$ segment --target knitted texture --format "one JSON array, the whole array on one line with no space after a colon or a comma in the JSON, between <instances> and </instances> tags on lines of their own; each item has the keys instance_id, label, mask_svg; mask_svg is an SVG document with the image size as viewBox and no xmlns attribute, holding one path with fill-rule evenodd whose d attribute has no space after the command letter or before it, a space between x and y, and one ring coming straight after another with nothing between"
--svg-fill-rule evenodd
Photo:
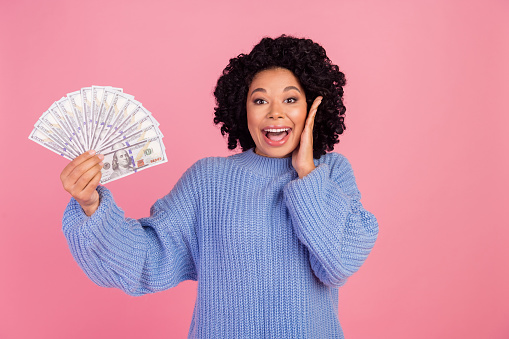
<instances>
[{"instance_id":1,"label":"knitted texture","mask_svg":"<svg viewBox=\"0 0 509 339\"><path fill-rule=\"evenodd\" d=\"M251 150L227 157L212 157L199 160L185 172L168 195L159 200L152 206L150 217L137 220L124 217L124 213L115 203L109 190L101 186L97 188L101 199L99 208L91 217L87 217L77 202L72 198L63 216L63 230L74 258L92 281L101 286L119 288L133 296L160 291L173 287L185 280L198 280L197 297L188 338L344 338L338 318L338 289L363 263L374 245L378 232L378 225L374 216L363 208L350 164L345 157L336 153L329 153L315 160L316 169L300 180L290 158L269 158L258 155Z\"/></svg>"}]
</instances>

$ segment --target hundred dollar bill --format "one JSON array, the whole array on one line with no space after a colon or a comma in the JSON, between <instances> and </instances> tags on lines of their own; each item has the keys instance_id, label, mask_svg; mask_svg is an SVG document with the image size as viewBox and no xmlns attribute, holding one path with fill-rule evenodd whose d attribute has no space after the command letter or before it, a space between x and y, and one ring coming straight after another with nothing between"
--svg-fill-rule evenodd
<instances>
[{"instance_id":1,"label":"hundred dollar bill","mask_svg":"<svg viewBox=\"0 0 509 339\"><path fill-rule=\"evenodd\" d=\"M165 150L161 137L157 136L134 144L127 143L119 143L112 146L111 151L103 153L104 157L103 164L101 183L102 184L118 179L137 172L146 168L161 164L167 161Z\"/></svg>"},{"instance_id":2,"label":"hundred dollar bill","mask_svg":"<svg viewBox=\"0 0 509 339\"><path fill-rule=\"evenodd\" d=\"M108 89L119 92L123 92L122 88L118 88L107 86L97 86L95 85L91 87L92 89L92 104L91 115L93 123L92 122L93 127L91 129L91 143L90 148L93 148L95 146L96 134L99 124L100 114L103 104L104 93L105 89Z\"/></svg>"},{"instance_id":3,"label":"hundred dollar bill","mask_svg":"<svg viewBox=\"0 0 509 339\"><path fill-rule=\"evenodd\" d=\"M103 152L111 150L114 145L121 143L126 145L131 144L136 144L143 141L157 137L163 138L164 137L160 131L154 126L152 125L148 127L141 130L137 130L133 133L128 135L122 135L122 137L113 141L108 145L106 145L102 148L97 151L99 153L103 153Z\"/></svg>"},{"instance_id":4,"label":"hundred dollar bill","mask_svg":"<svg viewBox=\"0 0 509 339\"><path fill-rule=\"evenodd\" d=\"M107 142L102 143L100 150L111 145L117 141L125 138L135 132L136 127L139 126L139 122L151 116L151 113L147 110L140 104L131 112L127 114L123 120L119 123L114 125L110 130L110 134L107 138ZM152 124L157 127L154 123L155 119L148 119ZM149 123L142 127L148 127ZM130 133L126 134L129 129ZM139 127L138 130L142 130Z\"/></svg>"},{"instance_id":5,"label":"hundred dollar bill","mask_svg":"<svg viewBox=\"0 0 509 339\"><path fill-rule=\"evenodd\" d=\"M86 118L85 114L82 100L81 91L76 91L68 94L67 93L67 97L70 103L78 126L79 126L78 133L80 133L83 141L83 147L88 150L89 146L89 142L87 136L87 129Z\"/></svg>"},{"instance_id":6,"label":"hundred dollar bill","mask_svg":"<svg viewBox=\"0 0 509 339\"><path fill-rule=\"evenodd\" d=\"M113 115L111 123L106 127L107 131L102 144L109 143L110 139L115 132L122 124L124 122L128 119L128 117L132 116L135 111L138 111L141 105L142 104L131 98L127 98L124 104L120 103L122 107L115 115ZM125 97L125 94L120 93L118 97ZM119 102L120 100L116 101Z\"/></svg>"},{"instance_id":7,"label":"hundred dollar bill","mask_svg":"<svg viewBox=\"0 0 509 339\"><path fill-rule=\"evenodd\" d=\"M63 147L67 147L68 149L69 145L65 141L61 140L59 136L53 131L53 129L40 119L34 124L34 129L40 130L43 133L48 137L58 144Z\"/></svg>"},{"instance_id":8,"label":"hundred dollar bill","mask_svg":"<svg viewBox=\"0 0 509 339\"><path fill-rule=\"evenodd\" d=\"M110 90L106 88L103 90L103 94L99 111L97 112L98 116L97 124L95 128L94 136L92 145L91 149L95 149L100 139L105 135L101 133L105 125L108 121L107 113L109 112L114 100L116 96L116 91Z\"/></svg>"},{"instance_id":9,"label":"hundred dollar bill","mask_svg":"<svg viewBox=\"0 0 509 339\"><path fill-rule=\"evenodd\" d=\"M159 129L159 124L152 114L130 95L123 93L123 89L106 86L91 86L68 94L52 104L48 110L44 112L34 126L33 131L29 134L29 139L54 152L70 160L75 158L87 150L93 149L104 155L101 183L106 183L150 167L167 162L164 145L162 141L163 135Z\"/></svg>"},{"instance_id":10,"label":"hundred dollar bill","mask_svg":"<svg viewBox=\"0 0 509 339\"><path fill-rule=\"evenodd\" d=\"M91 112L92 126L93 126L91 130L91 147L93 147L95 135L95 132L97 128L98 123L99 115L98 113L102 105L102 100L104 92L104 87L100 86L92 86L92 107Z\"/></svg>"},{"instance_id":11,"label":"hundred dollar bill","mask_svg":"<svg viewBox=\"0 0 509 339\"><path fill-rule=\"evenodd\" d=\"M92 131L93 126L92 121L92 114L91 110L92 100L92 87L87 87L80 90L81 99L83 110L83 114L85 122L85 126L87 143L87 148L90 148L91 144L91 137L90 135Z\"/></svg>"},{"instance_id":12,"label":"hundred dollar bill","mask_svg":"<svg viewBox=\"0 0 509 339\"><path fill-rule=\"evenodd\" d=\"M158 133L160 133L161 137L164 137L158 128L159 124L153 117L154 116L149 115L140 120L133 125L126 129L122 134L118 134L117 136L110 145L104 147L109 147L116 142L122 141L122 139L123 139L134 134L147 129L153 126L158 130Z\"/></svg>"},{"instance_id":13,"label":"hundred dollar bill","mask_svg":"<svg viewBox=\"0 0 509 339\"><path fill-rule=\"evenodd\" d=\"M79 142L77 145L82 153L86 151L85 143L81 131L81 129L77 122L78 121L72 108L72 104L70 102L67 97L63 97L63 98L56 102L57 106L61 113L65 118L68 125L79 140Z\"/></svg>"},{"instance_id":14,"label":"hundred dollar bill","mask_svg":"<svg viewBox=\"0 0 509 339\"><path fill-rule=\"evenodd\" d=\"M52 127L45 122L47 120L43 118L39 119L34 126L35 129L39 130L49 138L56 143L61 147L66 150L71 156L75 157L79 155L72 147L65 138L63 140L61 137Z\"/></svg>"},{"instance_id":15,"label":"hundred dollar bill","mask_svg":"<svg viewBox=\"0 0 509 339\"><path fill-rule=\"evenodd\" d=\"M54 121L61 126L64 134L73 146L74 149L80 153L81 149L80 145L80 141L77 135L73 132L73 128L68 124L65 116L59 108L55 101L48 110L48 118L52 117Z\"/></svg>"},{"instance_id":16,"label":"hundred dollar bill","mask_svg":"<svg viewBox=\"0 0 509 339\"><path fill-rule=\"evenodd\" d=\"M99 123L94 142L92 148L97 149L104 142L109 130L112 126L113 119L114 119L127 102L129 99L133 99L135 97L110 89L105 89L103 99L103 104L99 113L100 118Z\"/></svg>"},{"instance_id":17,"label":"hundred dollar bill","mask_svg":"<svg viewBox=\"0 0 509 339\"><path fill-rule=\"evenodd\" d=\"M69 160L72 160L74 157L69 153L67 149L60 146L60 145L50 138L39 129L34 129L29 136L29 139L54 152L60 155Z\"/></svg>"},{"instance_id":18,"label":"hundred dollar bill","mask_svg":"<svg viewBox=\"0 0 509 339\"><path fill-rule=\"evenodd\" d=\"M64 121L60 121L52 114L51 110L55 109L53 104L47 111L43 113L39 120L57 136L60 141L74 153L79 154L76 147L73 142L73 136L68 134L64 125Z\"/></svg>"},{"instance_id":19,"label":"hundred dollar bill","mask_svg":"<svg viewBox=\"0 0 509 339\"><path fill-rule=\"evenodd\" d=\"M66 139L73 145L75 150L79 150L79 147L76 147L80 140L77 140L76 136L72 131L72 129L68 126L66 121L63 115L58 108L55 101L46 112L49 114L45 115L43 113L43 117L47 118L51 125L58 125L62 129L62 133L64 134Z\"/></svg>"}]
</instances>

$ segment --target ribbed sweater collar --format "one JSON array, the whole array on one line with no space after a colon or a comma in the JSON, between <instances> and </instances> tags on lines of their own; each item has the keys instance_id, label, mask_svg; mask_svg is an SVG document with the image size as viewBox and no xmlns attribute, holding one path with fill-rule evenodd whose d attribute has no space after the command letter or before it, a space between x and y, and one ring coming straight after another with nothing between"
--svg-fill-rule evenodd
<instances>
[{"instance_id":1,"label":"ribbed sweater collar","mask_svg":"<svg viewBox=\"0 0 509 339\"><path fill-rule=\"evenodd\" d=\"M282 174L287 172L293 170L292 161L292 157L280 158L275 158L267 157L259 155L254 152L254 147L248 150L238 154L235 156L235 160L239 162L243 166L244 166L257 173L270 176Z\"/></svg>"}]
</instances>

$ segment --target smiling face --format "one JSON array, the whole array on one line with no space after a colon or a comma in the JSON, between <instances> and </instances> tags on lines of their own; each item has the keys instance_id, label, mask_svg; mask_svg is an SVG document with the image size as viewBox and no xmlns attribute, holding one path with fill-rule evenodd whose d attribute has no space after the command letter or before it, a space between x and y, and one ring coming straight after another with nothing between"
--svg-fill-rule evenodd
<instances>
[{"instance_id":1,"label":"smiling face","mask_svg":"<svg viewBox=\"0 0 509 339\"><path fill-rule=\"evenodd\" d=\"M307 113L307 106L305 93L298 80L292 72L283 68L275 68L262 71L256 74L250 85L246 104L248 128L256 146L255 152L260 155L280 158L290 156L299 143L306 119Z\"/></svg>"}]
</instances>

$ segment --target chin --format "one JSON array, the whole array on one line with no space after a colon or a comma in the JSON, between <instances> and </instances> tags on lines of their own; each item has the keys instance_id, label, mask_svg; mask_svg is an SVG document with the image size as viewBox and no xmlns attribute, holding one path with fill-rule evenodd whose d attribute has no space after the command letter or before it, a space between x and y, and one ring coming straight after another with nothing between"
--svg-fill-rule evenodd
<instances>
[{"instance_id":1,"label":"chin","mask_svg":"<svg viewBox=\"0 0 509 339\"><path fill-rule=\"evenodd\" d=\"M278 149L274 148L275 149L264 149L260 147L257 146L255 150L255 154L256 153L263 156L275 158L280 158L291 157L293 152L293 150L283 149L282 148Z\"/></svg>"}]
</instances>

